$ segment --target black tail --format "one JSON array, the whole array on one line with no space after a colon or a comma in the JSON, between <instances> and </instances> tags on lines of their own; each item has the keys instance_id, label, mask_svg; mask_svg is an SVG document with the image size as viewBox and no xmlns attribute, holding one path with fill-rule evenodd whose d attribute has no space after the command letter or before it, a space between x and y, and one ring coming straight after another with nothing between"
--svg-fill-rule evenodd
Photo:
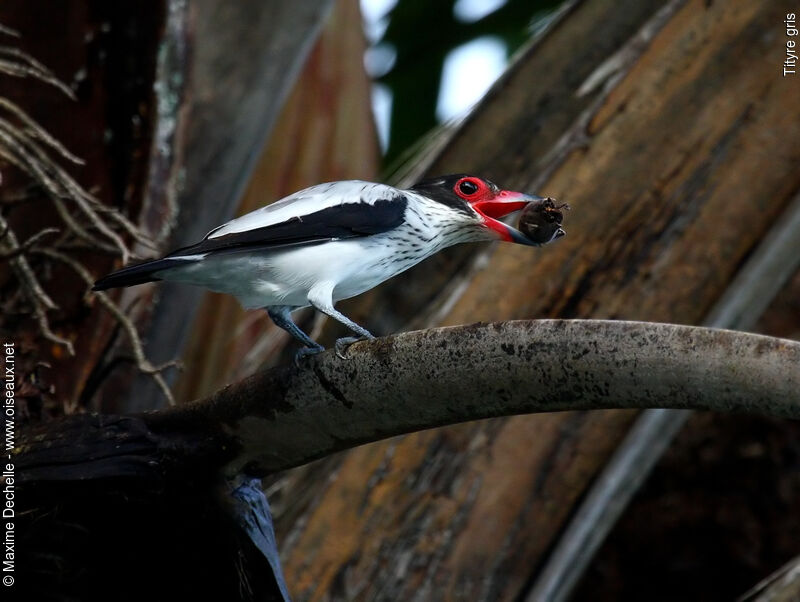
<instances>
[{"instance_id":1,"label":"black tail","mask_svg":"<svg viewBox=\"0 0 800 602\"><path fill-rule=\"evenodd\" d=\"M185 265L187 261L168 258L163 258L123 268L108 275L98 280L93 286L92 290L97 291L121 287L126 287L161 280L156 274L161 271L179 265Z\"/></svg>"}]
</instances>

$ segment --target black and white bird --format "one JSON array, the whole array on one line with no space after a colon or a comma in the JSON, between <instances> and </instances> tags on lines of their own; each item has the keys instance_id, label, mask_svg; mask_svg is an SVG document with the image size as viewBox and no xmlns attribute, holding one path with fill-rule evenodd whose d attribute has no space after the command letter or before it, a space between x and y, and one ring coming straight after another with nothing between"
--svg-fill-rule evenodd
<instances>
[{"instance_id":1,"label":"black and white bird","mask_svg":"<svg viewBox=\"0 0 800 602\"><path fill-rule=\"evenodd\" d=\"M340 181L313 186L212 229L201 242L175 251L160 259L121 269L95 282L94 291L161 280L190 284L235 296L245 308L266 308L272 321L304 345L297 357L324 350L292 321L291 311L309 305L343 324L360 337L373 338L371 333L336 310L334 303L357 295L402 272L444 248L463 242L499 240L534 246L540 245L500 219L542 198L500 189L496 184L478 177L460 174L428 179L407 190L361 181ZM337 340L337 353L356 339L350 337ZM549 241L564 235L560 227Z\"/></svg>"}]
</instances>

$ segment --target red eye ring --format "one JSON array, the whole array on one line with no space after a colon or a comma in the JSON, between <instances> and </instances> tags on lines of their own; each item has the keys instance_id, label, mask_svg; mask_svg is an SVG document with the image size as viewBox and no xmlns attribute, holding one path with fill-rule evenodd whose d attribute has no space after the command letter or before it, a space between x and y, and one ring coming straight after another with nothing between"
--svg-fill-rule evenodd
<instances>
[{"instance_id":1,"label":"red eye ring","mask_svg":"<svg viewBox=\"0 0 800 602\"><path fill-rule=\"evenodd\" d=\"M474 178L463 178L458 181L454 187L454 191L461 197L466 199L478 195L485 187L482 182Z\"/></svg>"}]
</instances>

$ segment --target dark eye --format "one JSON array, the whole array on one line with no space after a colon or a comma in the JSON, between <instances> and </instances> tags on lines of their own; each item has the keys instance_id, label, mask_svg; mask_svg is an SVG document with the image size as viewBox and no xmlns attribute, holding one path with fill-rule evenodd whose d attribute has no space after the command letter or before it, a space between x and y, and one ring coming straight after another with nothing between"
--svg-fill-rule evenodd
<instances>
[{"instance_id":1,"label":"dark eye","mask_svg":"<svg viewBox=\"0 0 800 602\"><path fill-rule=\"evenodd\" d=\"M464 180L459 183L459 191L463 194L467 196L474 194L480 189L477 184L470 180Z\"/></svg>"}]
</instances>

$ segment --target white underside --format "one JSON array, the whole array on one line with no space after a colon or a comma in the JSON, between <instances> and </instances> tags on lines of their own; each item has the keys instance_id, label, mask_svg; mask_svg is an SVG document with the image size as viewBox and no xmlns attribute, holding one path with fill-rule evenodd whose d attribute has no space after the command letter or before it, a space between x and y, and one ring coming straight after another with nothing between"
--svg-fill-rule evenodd
<instances>
[{"instance_id":1,"label":"white underside","mask_svg":"<svg viewBox=\"0 0 800 602\"><path fill-rule=\"evenodd\" d=\"M346 240L269 251L232 253L210 255L199 261L188 261L186 265L159 272L157 276L165 280L200 286L218 292L234 295L245 308L258 308L279 305L302 307L310 304L309 296L327 298L332 303L360 294L417 263L423 258L408 260L407 264L390 263L392 258L390 246L369 244L369 262L364 262L364 242Z\"/></svg>"}]
</instances>

